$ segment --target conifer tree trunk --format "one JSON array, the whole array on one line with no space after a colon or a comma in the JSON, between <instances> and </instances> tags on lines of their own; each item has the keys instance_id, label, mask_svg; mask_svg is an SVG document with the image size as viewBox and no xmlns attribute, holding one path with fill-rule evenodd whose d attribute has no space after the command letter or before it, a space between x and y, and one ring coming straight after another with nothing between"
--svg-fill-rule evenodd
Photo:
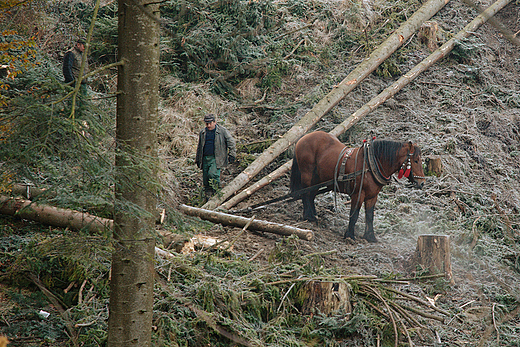
<instances>
[{"instance_id":1,"label":"conifer tree trunk","mask_svg":"<svg viewBox=\"0 0 520 347\"><path fill-rule=\"evenodd\" d=\"M411 17L361 63L325 97L321 100L288 131L285 135L266 150L229 184L222 189L221 194L216 195L202 207L206 209L214 209L240 189L263 169L308 131L326 114L335 106L365 78L369 75L410 37L414 32L418 30L422 23L437 13L450 0L429 0Z\"/></svg>"},{"instance_id":2,"label":"conifer tree trunk","mask_svg":"<svg viewBox=\"0 0 520 347\"><path fill-rule=\"evenodd\" d=\"M153 264L155 243L153 235L155 203L153 183L157 175L153 165L156 156L156 127L158 116L159 33L159 24L155 16L159 15L159 3L148 0L119 0L118 55L123 64L118 70L118 88L116 138L117 144L114 231L114 250L112 260L108 331L108 346L132 346L147 347L151 346L151 330L153 310L154 268Z\"/></svg>"}]
</instances>

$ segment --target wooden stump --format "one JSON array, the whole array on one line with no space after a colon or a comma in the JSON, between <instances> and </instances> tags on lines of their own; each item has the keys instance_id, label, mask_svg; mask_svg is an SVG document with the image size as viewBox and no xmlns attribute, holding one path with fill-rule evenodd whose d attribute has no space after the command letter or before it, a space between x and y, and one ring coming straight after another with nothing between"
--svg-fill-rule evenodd
<instances>
[{"instance_id":1,"label":"wooden stump","mask_svg":"<svg viewBox=\"0 0 520 347\"><path fill-rule=\"evenodd\" d=\"M437 36L439 31L437 22L433 21L426 21L419 29L418 36L421 43L425 44L432 52L438 49L438 41Z\"/></svg>"},{"instance_id":2,"label":"wooden stump","mask_svg":"<svg viewBox=\"0 0 520 347\"><path fill-rule=\"evenodd\" d=\"M425 158L426 168L426 174L430 176L433 175L440 177L442 173L442 166L441 157L439 156L429 156Z\"/></svg>"},{"instance_id":3,"label":"wooden stump","mask_svg":"<svg viewBox=\"0 0 520 347\"><path fill-rule=\"evenodd\" d=\"M350 292L347 284L323 281L309 281L301 290L301 296L303 297L302 314L310 314L317 310L324 314L328 315L331 313L340 309L344 309L349 314L352 310L350 300Z\"/></svg>"},{"instance_id":4,"label":"wooden stump","mask_svg":"<svg viewBox=\"0 0 520 347\"><path fill-rule=\"evenodd\" d=\"M445 277L452 283L454 283L451 269L450 238L446 235L420 235L417 242L417 246L414 259L416 264L421 266L425 269L428 269L432 275L444 273Z\"/></svg>"}]
</instances>

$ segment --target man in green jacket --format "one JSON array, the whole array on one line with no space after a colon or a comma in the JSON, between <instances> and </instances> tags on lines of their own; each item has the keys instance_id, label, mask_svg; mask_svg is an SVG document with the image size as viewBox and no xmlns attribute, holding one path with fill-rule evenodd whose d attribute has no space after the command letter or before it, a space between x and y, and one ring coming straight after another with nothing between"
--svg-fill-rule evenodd
<instances>
[{"instance_id":1,"label":"man in green jacket","mask_svg":"<svg viewBox=\"0 0 520 347\"><path fill-rule=\"evenodd\" d=\"M236 144L234 139L226 128L220 125L217 125L215 115L209 114L204 117L206 127L200 131L196 157L196 164L203 172L203 183L205 191L205 197L208 198L214 194L216 189L220 188L220 180L221 168L227 167L228 163L233 163L236 158Z\"/></svg>"}]
</instances>

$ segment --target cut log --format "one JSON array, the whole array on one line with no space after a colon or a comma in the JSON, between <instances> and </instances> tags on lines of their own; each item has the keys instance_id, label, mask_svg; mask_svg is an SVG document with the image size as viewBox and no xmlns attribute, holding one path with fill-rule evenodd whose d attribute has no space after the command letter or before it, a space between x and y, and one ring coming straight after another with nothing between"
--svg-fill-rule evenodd
<instances>
[{"instance_id":1,"label":"cut log","mask_svg":"<svg viewBox=\"0 0 520 347\"><path fill-rule=\"evenodd\" d=\"M44 193L49 195L47 196L55 196L56 194L45 189L43 189L37 188L32 185L28 184L13 184L11 191L13 196L22 196L27 199L31 199L40 195L44 194Z\"/></svg>"},{"instance_id":2,"label":"cut log","mask_svg":"<svg viewBox=\"0 0 520 347\"><path fill-rule=\"evenodd\" d=\"M454 37L447 42L394 83L355 112L344 121L329 132L336 137L342 134L374 109L392 97L405 86L407 85L421 73L431 66L440 59L446 56L455 46L459 42L473 33L488 19L493 16L501 9L507 5L511 0L499 0L478 16ZM292 159L272 173L266 176L228 201L223 207L228 209L249 196L258 190L290 170L292 163ZM237 190L241 188L241 185Z\"/></svg>"},{"instance_id":3,"label":"cut log","mask_svg":"<svg viewBox=\"0 0 520 347\"><path fill-rule=\"evenodd\" d=\"M52 226L61 227L68 227L72 229L79 230L87 227L90 231L100 233L108 230L112 230L113 225L113 221L109 219L100 218L89 214L73 210L62 209L40 204L34 203L28 200L0 195L0 213L27 219Z\"/></svg>"},{"instance_id":4,"label":"cut log","mask_svg":"<svg viewBox=\"0 0 520 347\"><path fill-rule=\"evenodd\" d=\"M193 207L182 204L180 207L181 212L191 216L195 216L200 218L206 220L216 223L238 227L244 227L250 220L249 218L208 210L206 209ZM254 230L278 234L287 236L296 235L301 239L309 241L313 239L314 234L312 230L302 229L295 227L282 224L259 220L253 220L249 226L249 230Z\"/></svg>"},{"instance_id":5,"label":"cut log","mask_svg":"<svg viewBox=\"0 0 520 347\"><path fill-rule=\"evenodd\" d=\"M445 6L449 0L429 0L402 25L393 33L374 51L328 94L322 99L288 131L285 135L266 150L229 184L222 189L221 194L214 196L202 207L206 209L214 209L240 189L285 150L307 132L326 114L335 106L365 78L370 75L373 71L412 36L416 32L423 22L429 19Z\"/></svg>"},{"instance_id":6,"label":"cut log","mask_svg":"<svg viewBox=\"0 0 520 347\"><path fill-rule=\"evenodd\" d=\"M350 293L348 285L340 282L338 283L326 281L309 281L300 290L299 297L303 298L303 302L301 310L302 314L309 314L319 312L323 314L328 315L335 311L342 309L349 314L352 310L350 300Z\"/></svg>"},{"instance_id":7,"label":"cut log","mask_svg":"<svg viewBox=\"0 0 520 347\"><path fill-rule=\"evenodd\" d=\"M446 279L453 283L453 278L451 268L450 238L446 235L419 235L417 242L417 247L413 258L415 265L419 266L428 271L431 275L440 274L444 274Z\"/></svg>"},{"instance_id":8,"label":"cut log","mask_svg":"<svg viewBox=\"0 0 520 347\"><path fill-rule=\"evenodd\" d=\"M442 166L441 157L432 155L425 158L426 168L426 175L430 176L434 175L438 177L440 177L442 173Z\"/></svg>"},{"instance_id":9,"label":"cut log","mask_svg":"<svg viewBox=\"0 0 520 347\"><path fill-rule=\"evenodd\" d=\"M56 196L56 193L48 190L44 188L40 189L28 184L13 184L11 190L11 194L13 197L17 197L21 196L29 200L35 198L44 194L46 198ZM163 207L162 209L158 209L155 215L156 217L156 224L163 224L166 217L166 211ZM105 205L95 209L93 212L108 212L113 215L113 206L109 205ZM90 209L92 213L92 209Z\"/></svg>"}]
</instances>

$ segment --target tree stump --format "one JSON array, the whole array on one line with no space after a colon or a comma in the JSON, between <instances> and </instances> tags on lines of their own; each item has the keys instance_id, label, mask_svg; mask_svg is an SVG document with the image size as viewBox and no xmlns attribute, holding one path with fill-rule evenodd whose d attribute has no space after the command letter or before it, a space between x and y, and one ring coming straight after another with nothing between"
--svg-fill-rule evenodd
<instances>
[{"instance_id":1,"label":"tree stump","mask_svg":"<svg viewBox=\"0 0 520 347\"><path fill-rule=\"evenodd\" d=\"M418 33L418 37L421 43L425 44L430 50L432 52L438 49L438 40L437 38L439 29L438 28L438 23L434 21L426 21L419 29Z\"/></svg>"},{"instance_id":2,"label":"tree stump","mask_svg":"<svg viewBox=\"0 0 520 347\"><path fill-rule=\"evenodd\" d=\"M416 265L419 265L425 269L428 269L431 275L444 273L446 279L453 283L454 283L451 269L450 238L446 235L419 235L417 242L417 246L414 258Z\"/></svg>"},{"instance_id":3,"label":"tree stump","mask_svg":"<svg viewBox=\"0 0 520 347\"><path fill-rule=\"evenodd\" d=\"M441 157L439 156L429 156L425 158L426 168L426 174L430 176L433 175L440 177L442 173L442 166Z\"/></svg>"},{"instance_id":4,"label":"tree stump","mask_svg":"<svg viewBox=\"0 0 520 347\"><path fill-rule=\"evenodd\" d=\"M310 281L304 285L300 292L301 297L303 297L302 314L310 314L317 310L326 315L338 310L343 309L349 314L352 310L350 300L350 292L347 284L324 281Z\"/></svg>"}]
</instances>

